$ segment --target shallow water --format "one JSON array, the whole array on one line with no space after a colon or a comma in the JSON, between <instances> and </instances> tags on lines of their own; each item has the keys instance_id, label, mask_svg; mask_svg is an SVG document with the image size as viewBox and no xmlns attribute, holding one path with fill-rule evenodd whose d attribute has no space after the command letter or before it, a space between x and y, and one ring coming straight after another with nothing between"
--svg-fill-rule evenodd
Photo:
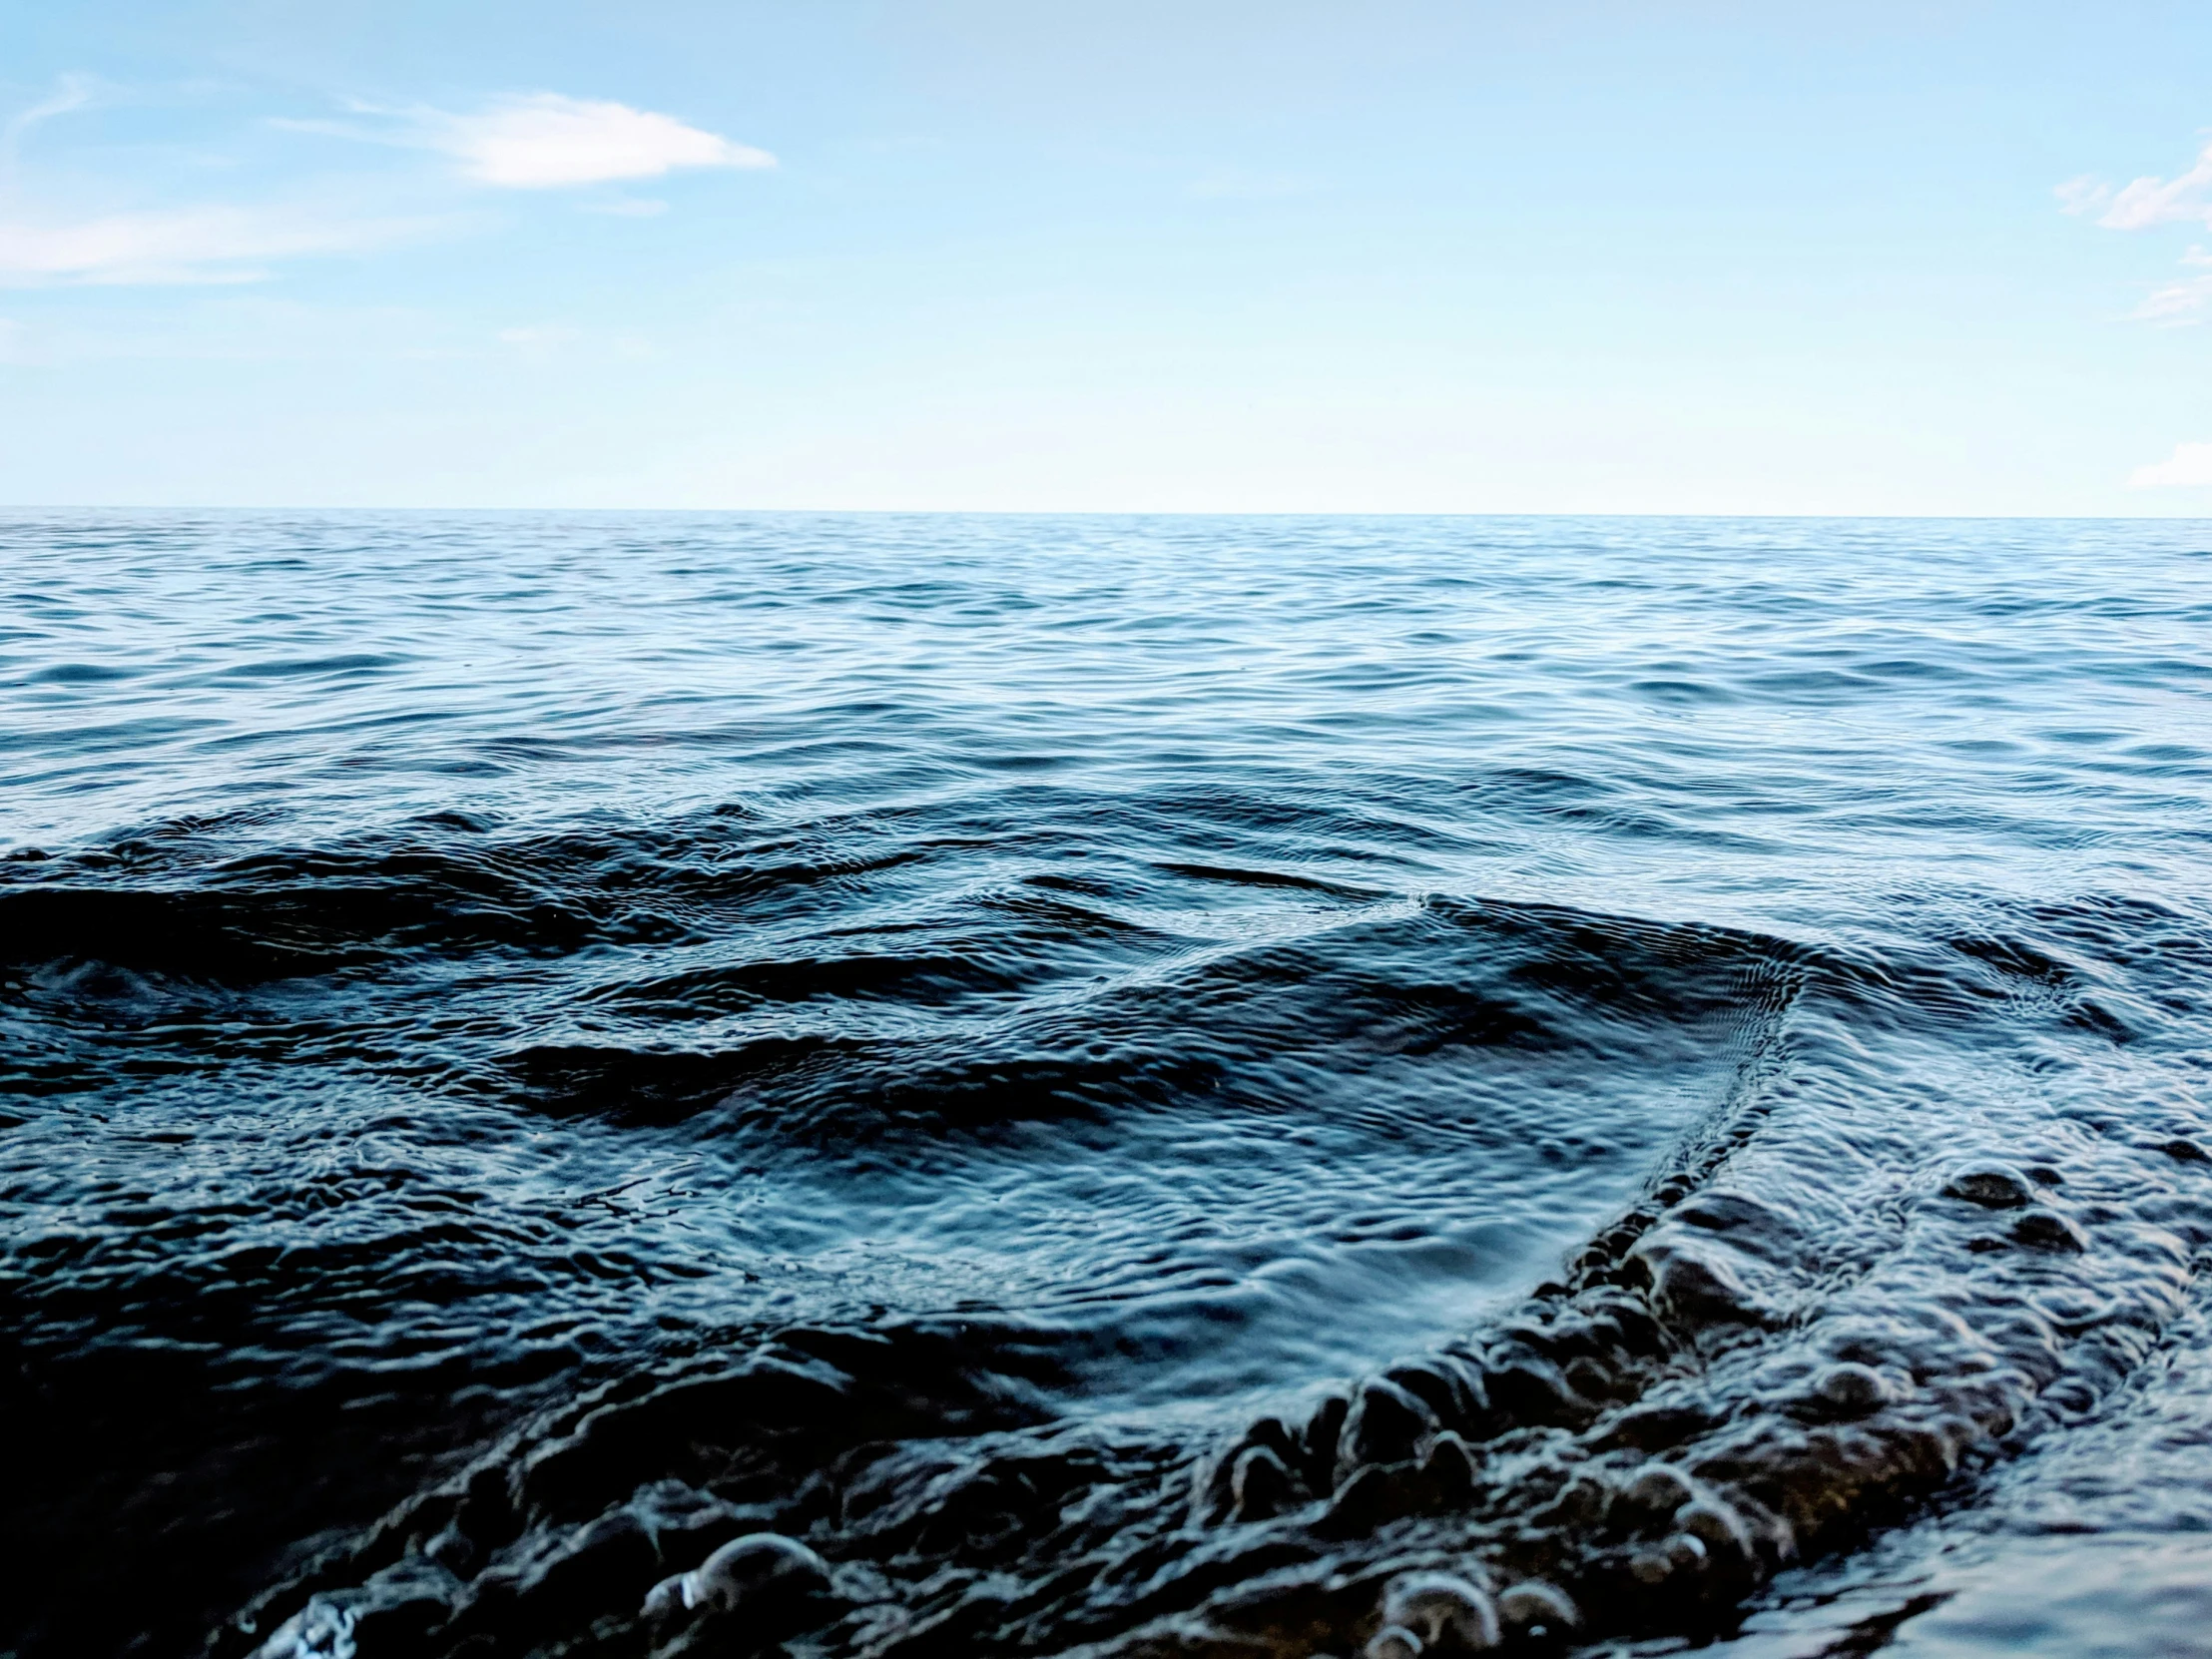
<instances>
[{"instance_id":1,"label":"shallow water","mask_svg":"<svg viewBox=\"0 0 2212 1659\"><path fill-rule=\"evenodd\" d=\"M2211 1596L2212 1331L2207 999L2212 992L2212 527L2180 523L14 514L0 527L0 1090L6 1419L16 1427L0 1646L27 1655L724 1652L1300 1654L1359 1652L1404 1572L1448 1570L1526 1643L1527 1580L1567 1594L1584 1640L1641 1651L2183 1653ZM729 1615L641 1616L646 1590L741 1532L802 1536L829 1564L828 1592ZM1649 1461L1689 1481L1655 1507Z\"/></svg>"}]
</instances>

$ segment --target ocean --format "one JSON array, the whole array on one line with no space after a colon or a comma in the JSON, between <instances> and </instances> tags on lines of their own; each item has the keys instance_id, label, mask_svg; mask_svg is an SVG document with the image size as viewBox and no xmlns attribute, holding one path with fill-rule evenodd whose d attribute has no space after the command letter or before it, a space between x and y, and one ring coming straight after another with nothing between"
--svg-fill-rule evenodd
<instances>
[{"instance_id":1,"label":"ocean","mask_svg":"<svg viewBox=\"0 0 2212 1659\"><path fill-rule=\"evenodd\" d=\"M0 1419L9 1425L0 1652L33 1656L1202 1656L1411 1655L1483 1648L1723 1656L2204 1653L2212 1577L2212 524L2179 522L8 511L0 520Z\"/></svg>"}]
</instances>

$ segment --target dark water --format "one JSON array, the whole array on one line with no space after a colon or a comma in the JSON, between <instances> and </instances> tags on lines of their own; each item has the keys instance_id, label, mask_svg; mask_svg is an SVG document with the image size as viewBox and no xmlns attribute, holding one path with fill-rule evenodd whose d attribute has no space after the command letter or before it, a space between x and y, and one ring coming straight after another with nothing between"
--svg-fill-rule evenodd
<instances>
[{"instance_id":1,"label":"dark water","mask_svg":"<svg viewBox=\"0 0 2212 1659\"><path fill-rule=\"evenodd\" d=\"M1398 1654L1504 1643L1755 1653L2201 1653L2212 1606L2212 527L2172 523L16 514L0 519L0 1041L7 1575L0 1648L23 1655L669 1654ZM753 1588L711 1573L640 1612L653 1585L756 1531L816 1550Z\"/></svg>"}]
</instances>

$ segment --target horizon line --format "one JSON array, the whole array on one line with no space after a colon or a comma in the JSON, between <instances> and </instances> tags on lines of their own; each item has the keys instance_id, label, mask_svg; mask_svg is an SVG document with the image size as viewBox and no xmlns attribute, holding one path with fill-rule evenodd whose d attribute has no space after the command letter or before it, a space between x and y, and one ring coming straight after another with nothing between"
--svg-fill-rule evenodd
<instances>
[{"instance_id":1,"label":"horizon line","mask_svg":"<svg viewBox=\"0 0 2212 1659\"><path fill-rule=\"evenodd\" d=\"M319 504L0 502L0 514L37 513L389 514L618 516L623 515L806 517L1360 519L1581 519L1908 522L2172 523L2212 522L2212 506L2200 512L2103 513L1690 510L1678 509L1579 509L1262 508L1120 508L614 506L384 504L380 505Z\"/></svg>"}]
</instances>

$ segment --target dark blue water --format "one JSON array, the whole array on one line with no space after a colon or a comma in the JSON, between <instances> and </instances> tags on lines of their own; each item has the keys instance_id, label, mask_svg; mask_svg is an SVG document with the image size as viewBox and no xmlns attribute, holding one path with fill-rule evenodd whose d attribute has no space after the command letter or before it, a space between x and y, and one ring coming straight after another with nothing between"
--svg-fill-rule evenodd
<instances>
[{"instance_id":1,"label":"dark blue water","mask_svg":"<svg viewBox=\"0 0 2212 1659\"><path fill-rule=\"evenodd\" d=\"M2212 526L2172 523L12 513L0 519L0 1387L10 1441L0 1649L23 1654L1376 1654L1466 1649L1486 1608L1507 1644L1732 1642L1731 1652L2184 1652L2212 1603L2211 1309ZM828 1587L646 1617L646 1591L754 1531L805 1539ZM1406 1600L1408 1571L1448 1573L1461 1634Z\"/></svg>"}]
</instances>

